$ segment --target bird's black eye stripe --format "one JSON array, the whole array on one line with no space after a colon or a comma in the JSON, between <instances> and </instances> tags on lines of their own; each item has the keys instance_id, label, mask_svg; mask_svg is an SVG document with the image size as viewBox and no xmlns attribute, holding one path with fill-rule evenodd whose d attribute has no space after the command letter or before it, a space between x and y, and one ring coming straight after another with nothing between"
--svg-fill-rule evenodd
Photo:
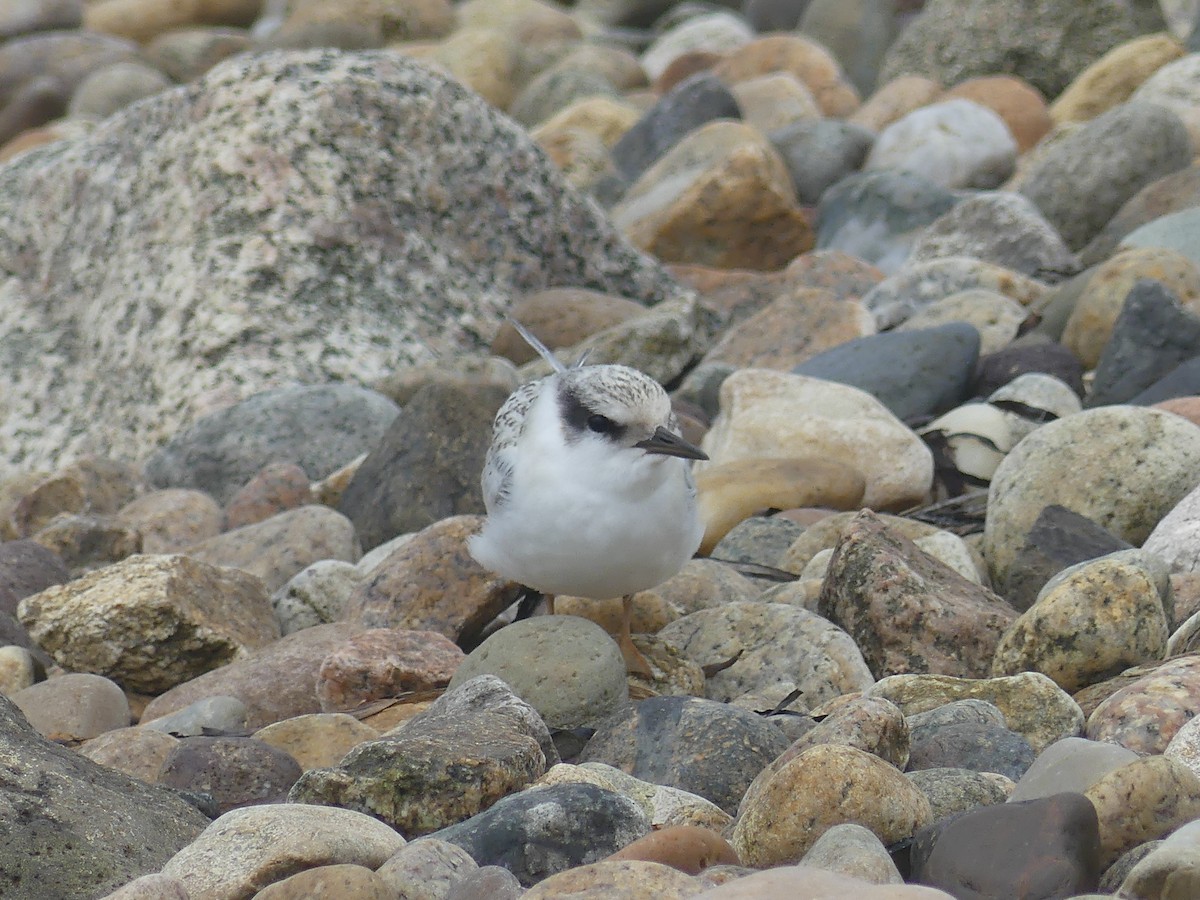
<instances>
[{"instance_id":1,"label":"bird's black eye stripe","mask_svg":"<svg viewBox=\"0 0 1200 900\"><path fill-rule=\"evenodd\" d=\"M598 414L594 414L589 416L586 423L589 430L602 434L613 434L619 430L619 426L608 417Z\"/></svg>"},{"instance_id":2,"label":"bird's black eye stripe","mask_svg":"<svg viewBox=\"0 0 1200 900\"><path fill-rule=\"evenodd\" d=\"M574 440L583 432L590 432L603 435L611 439L619 439L624 433L625 427L607 417L596 413L584 405L574 391L564 388L559 391L558 399L560 411L565 424L568 440Z\"/></svg>"}]
</instances>

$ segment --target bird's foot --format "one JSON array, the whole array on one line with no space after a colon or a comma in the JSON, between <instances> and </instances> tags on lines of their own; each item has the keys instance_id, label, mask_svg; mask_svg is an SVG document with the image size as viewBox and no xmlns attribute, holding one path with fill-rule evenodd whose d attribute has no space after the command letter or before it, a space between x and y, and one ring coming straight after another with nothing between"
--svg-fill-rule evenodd
<instances>
[{"instance_id":1,"label":"bird's foot","mask_svg":"<svg viewBox=\"0 0 1200 900\"><path fill-rule=\"evenodd\" d=\"M634 644L631 635L619 635L618 640L618 645L625 661L627 672L649 680L653 680L653 673L648 661Z\"/></svg>"}]
</instances>

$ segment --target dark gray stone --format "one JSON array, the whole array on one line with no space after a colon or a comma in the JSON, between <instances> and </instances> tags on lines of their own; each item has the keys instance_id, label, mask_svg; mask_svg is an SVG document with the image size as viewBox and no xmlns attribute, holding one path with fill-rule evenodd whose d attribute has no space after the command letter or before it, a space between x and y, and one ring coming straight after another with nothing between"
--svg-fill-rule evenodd
<instances>
[{"instance_id":1,"label":"dark gray stone","mask_svg":"<svg viewBox=\"0 0 1200 900\"><path fill-rule=\"evenodd\" d=\"M398 535L419 530L451 515L484 513L480 475L491 439L492 419L509 393L499 385L461 386L453 383L429 384L414 395L358 469L340 499L339 510L353 522L365 552Z\"/></svg>"},{"instance_id":2,"label":"dark gray stone","mask_svg":"<svg viewBox=\"0 0 1200 900\"><path fill-rule=\"evenodd\" d=\"M702 71L685 80L670 90L633 125L612 148L613 161L623 176L631 183L687 134L709 121L721 118L741 119L741 112L731 92L716 76Z\"/></svg>"},{"instance_id":3,"label":"dark gray stone","mask_svg":"<svg viewBox=\"0 0 1200 900\"><path fill-rule=\"evenodd\" d=\"M0 612L14 614L20 600L53 585L66 582L70 576L62 559L54 552L31 540L16 540L0 543Z\"/></svg>"},{"instance_id":4,"label":"dark gray stone","mask_svg":"<svg viewBox=\"0 0 1200 900\"><path fill-rule=\"evenodd\" d=\"M1053 504L1043 508L1030 530L1024 544L1009 567L1007 578L1001 592L1013 607L1023 612L1032 606L1043 586L1057 573L1070 566L1114 552L1132 548L1129 544L1091 520L1061 505Z\"/></svg>"},{"instance_id":5,"label":"dark gray stone","mask_svg":"<svg viewBox=\"0 0 1200 900\"><path fill-rule=\"evenodd\" d=\"M581 755L581 762L599 762L611 765L645 781L679 788L707 798L733 815L752 779L789 745L780 729L750 711L718 702L696 698L664 696L644 700L611 717L598 728Z\"/></svg>"},{"instance_id":6,"label":"dark gray stone","mask_svg":"<svg viewBox=\"0 0 1200 900\"><path fill-rule=\"evenodd\" d=\"M870 130L850 122L834 119L801 120L772 132L767 136L784 160L792 179L799 202L806 205L816 205L827 189L841 181L860 167L876 138Z\"/></svg>"},{"instance_id":7,"label":"dark gray stone","mask_svg":"<svg viewBox=\"0 0 1200 900\"><path fill-rule=\"evenodd\" d=\"M1149 387L1127 401L1131 405L1151 405L1169 399L1200 394L1200 354L1179 365Z\"/></svg>"},{"instance_id":8,"label":"dark gray stone","mask_svg":"<svg viewBox=\"0 0 1200 900\"><path fill-rule=\"evenodd\" d=\"M1036 754L1025 737L1005 727L990 724L966 722L927 728L913 735L910 746L909 769L916 770L930 768L960 768L978 772L995 772L1016 781L1034 761Z\"/></svg>"},{"instance_id":9,"label":"dark gray stone","mask_svg":"<svg viewBox=\"0 0 1200 900\"><path fill-rule=\"evenodd\" d=\"M1013 344L998 351L980 356L973 392L976 396L988 396L1021 375L1030 372L1039 372L1051 375L1062 381L1079 395L1083 395L1083 364L1071 351L1061 344L1051 341L1040 340L1036 342Z\"/></svg>"},{"instance_id":10,"label":"dark gray stone","mask_svg":"<svg viewBox=\"0 0 1200 900\"><path fill-rule=\"evenodd\" d=\"M986 806L929 825L914 836L910 857L912 881L943 889L955 897L974 900L992 897L1065 898L1096 890L1100 874L1100 836L1096 811L1083 794L1061 793L1043 799Z\"/></svg>"},{"instance_id":11,"label":"dark gray stone","mask_svg":"<svg viewBox=\"0 0 1200 900\"><path fill-rule=\"evenodd\" d=\"M219 815L241 806L256 803L282 801L301 774L300 765L288 753L249 737L223 736L195 736L182 738L164 762L160 774L160 783L185 791L206 794L212 797Z\"/></svg>"},{"instance_id":12,"label":"dark gray stone","mask_svg":"<svg viewBox=\"0 0 1200 900\"><path fill-rule=\"evenodd\" d=\"M41 738L7 697L0 696L0 895L36 900L103 896L139 876L159 871L174 854L194 840L210 821L171 789L149 784L93 762L74 751Z\"/></svg>"},{"instance_id":13,"label":"dark gray stone","mask_svg":"<svg viewBox=\"0 0 1200 900\"><path fill-rule=\"evenodd\" d=\"M261 392L233 406L203 417L150 457L145 468L148 480L154 487L191 488L206 491L224 505L248 480L270 463L296 462L312 480L319 480L374 447L400 410L393 402L377 392L351 385L328 384L277 389Z\"/></svg>"},{"instance_id":14,"label":"dark gray stone","mask_svg":"<svg viewBox=\"0 0 1200 900\"><path fill-rule=\"evenodd\" d=\"M487 810L467 820L435 832L430 836L461 846L480 866L499 865L512 872L521 884L527 887L566 869L599 861L648 833L650 825L645 815L635 802L614 792L589 784L565 784L532 789L504 798Z\"/></svg>"},{"instance_id":15,"label":"dark gray stone","mask_svg":"<svg viewBox=\"0 0 1200 900\"><path fill-rule=\"evenodd\" d=\"M817 210L816 227L816 250L840 250L877 266L887 273L895 272L908 257L913 243L924 228L947 212L960 200L960 196L916 174L882 170L850 175L825 191Z\"/></svg>"},{"instance_id":16,"label":"dark gray stone","mask_svg":"<svg viewBox=\"0 0 1200 900\"><path fill-rule=\"evenodd\" d=\"M1127 296L1097 366L1091 390L1084 405L1091 407L1126 402L1196 355L1200 347L1200 318L1181 304L1178 297L1161 282L1143 280L1136 283Z\"/></svg>"},{"instance_id":17,"label":"dark gray stone","mask_svg":"<svg viewBox=\"0 0 1200 900\"><path fill-rule=\"evenodd\" d=\"M1065 135L1032 160L1020 181L1019 192L1032 200L1070 248L1077 250L1087 245L1130 198L1151 182L1192 164L1191 141L1186 128L1176 113L1152 103L1123 103Z\"/></svg>"},{"instance_id":18,"label":"dark gray stone","mask_svg":"<svg viewBox=\"0 0 1200 900\"><path fill-rule=\"evenodd\" d=\"M966 399L979 354L980 336L973 326L963 323L952 323L928 329L887 332L854 339L809 359L793 368L793 372L850 385L874 395L901 420L915 420L953 408Z\"/></svg>"}]
</instances>

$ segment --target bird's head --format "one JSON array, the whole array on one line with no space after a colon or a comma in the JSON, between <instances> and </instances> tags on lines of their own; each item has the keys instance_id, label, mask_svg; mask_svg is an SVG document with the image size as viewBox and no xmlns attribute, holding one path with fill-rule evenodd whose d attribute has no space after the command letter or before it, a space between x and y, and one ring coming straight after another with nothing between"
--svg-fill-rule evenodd
<instances>
[{"instance_id":1,"label":"bird's head","mask_svg":"<svg viewBox=\"0 0 1200 900\"><path fill-rule=\"evenodd\" d=\"M618 365L599 365L574 368L558 374L556 399L566 442L603 441L615 447L657 456L704 460L708 458L701 450L682 438L667 393L658 382L636 369Z\"/></svg>"}]
</instances>

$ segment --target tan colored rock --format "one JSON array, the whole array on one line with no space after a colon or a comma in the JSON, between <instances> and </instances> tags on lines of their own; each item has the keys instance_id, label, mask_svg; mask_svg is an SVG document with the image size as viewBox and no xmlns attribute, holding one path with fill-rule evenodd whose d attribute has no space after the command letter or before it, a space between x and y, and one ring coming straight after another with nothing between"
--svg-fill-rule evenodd
<instances>
[{"instance_id":1,"label":"tan colored rock","mask_svg":"<svg viewBox=\"0 0 1200 900\"><path fill-rule=\"evenodd\" d=\"M74 672L49 678L17 692L10 698L37 731L52 741L77 741L95 737L105 732L129 726L131 717L129 702L120 687L105 677L85 672Z\"/></svg>"},{"instance_id":2,"label":"tan colored rock","mask_svg":"<svg viewBox=\"0 0 1200 900\"><path fill-rule=\"evenodd\" d=\"M978 288L956 293L928 305L905 320L895 330L900 331L924 329L956 322L965 322L974 326L980 333L980 356L1005 348L1016 337L1022 324L1030 314L1017 300L993 290Z\"/></svg>"},{"instance_id":3,"label":"tan colored rock","mask_svg":"<svg viewBox=\"0 0 1200 900\"><path fill-rule=\"evenodd\" d=\"M288 15L281 28L281 35L316 26L331 26L350 27L372 36L372 43L380 44L401 41L414 41L438 39L449 34L455 27L455 11L449 0L354 0L348 3L335 0L292 0Z\"/></svg>"},{"instance_id":4,"label":"tan colored rock","mask_svg":"<svg viewBox=\"0 0 1200 900\"><path fill-rule=\"evenodd\" d=\"M855 468L867 478L863 504L875 509L905 508L925 497L932 481L932 458L926 445L875 398L855 388L822 380L764 369L743 369L726 378L720 390L721 410L702 443L712 462L698 464L697 473L715 465L753 457L788 458L801 454L837 460Z\"/></svg>"},{"instance_id":5,"label":"tan colored rock","mask_svg":"<svg viewBox=\"0 0 1200 900\"><path fill-rule=\"evenodd\" d=\"M284 586L292 577L314 562L330 559L356 562L361 553L354 526L347 517L336 511L320 505L307 505L277 514L265 520L226 532L189 547L186 554L197 560L220 566L236 568L261 578L268 591L273 592Z\"/></svg>"},{"instance_id":6,"label":"tan colored rock","mask_svg":"<svg viewBox=\"0 0 1200 900\"><path fill-rule=\"evenodd\" d=\"M739 865L740 861L730 844L715 831L697 826L679 825L656 830L626 846L610 856L608 860L638 860L655 862L670 866L686 874L695 875L713 865Z\"/></svg>"},{"instance_id":7,"label":"tan colored rock","mask_svg":"<svg viewBox=\"0 0 1200 900\"><path fill-rule=\"evenodd\" d=\"M1035 603L1007 628L996 649L992 667L992 675L1008 675L1028 671L1041 671L1070 693L1132 666L1161 659L1167 649L1168 625L1153 574L1144 567L1117 559L1103 559L1079 565L1055 577L1040 593Z\"/></svg>"},{"instance_id":8,"label":"tan colored rock","mask_svg":"<svg viewBox=\"0 0 1200 900\"><path fill-rule=\"evenodd\" d=\"M1195 424L1200 425L1200 397L1195 396L1168 399L1153 405L1153 408L1161 409L1182 417Z\"/></svg>"},{"instance_id":9,"label":"tan colored rock","mask_svg":"<svg viewBox=\"0 0 1200 900\"><path fill-rule=\"evenodd\" d=\"M1086 68L1070 83L1049 108L1049 115L1056 124L1089 120L1126 101L1141 84L1162 66L1184 55L1185 50L1178 40L1166 33L1141 36L1117 46Z\"/></svg>"},{"instance_id":10,"label":"tan colored rock","mask_svg":"<svg viewBox=\"0 0 1200 900\"><path fill-rule=\"evenodd\" d=\"M795 200L790 177L782 159L763 135L744 123L719 119L692 132L647 170L629 189L611 213L612 221L636 246L666 261L758 269L779 269L813 245L813 230Z\"/></svg>"},{"instance_id":11,"label":"tan colored rock","mask_svg":"<svg viewBox=\"0 0 1200 900\"><path fill-rule=\"evenodd\" d=\"M165 489L150 492L122 507L116 515L117 522L136 529L141 535L143 552L147 554L163 554L179 552L190 546L220 534L224 515L220 505L207 493L189 489Z\"/></svg>"},{"instance_id":12,"label":"tan colored rock","mask_svg":"<svg viewBox=\"0 0 1200 900\"><path fill-rule=\"evenodd\" d=\"M868 128L878 133L888 126L916 109L938 100L943 93L943 87L932 79L917 75L903 75L895 78L879 88L856 110L848 117L848 121Z\"/></svg>"},{"instance_id":13,"label":"tan colored rock","mask_svg":"<svg viewBox=\"0 0 1200 900\"><path fill-rule=\"evenodd\" d=\"M16 692L33 685L35 681L35 661L29 650L23 647L9 645L0 647L0 695L11 697Z\"/></svg>"},{"instance_id":14,"label":"tan colored rock","mask_svg":"<svg viewBox=\"0 0 1200 900\"><path fill-rule=\"evenodd\" d=\"M681 900L699 893L702 888L698 882L674 868L657 862L637 860L610 860L575 867L551 876L528 890L523 896L524 900L553 900L573 896L652 897L664 900Z\"/></svg>"},{"instance_id":15,"label":"tan colored rock","mask_svg":"<svg viewBox=\"0 0 1200 900\"><path fill-rule=\"evenodd\" d=\"M546 148L561 134L577 131L582 131L596 137L603 146L610 149L620 138L640 117L640 112L636 107L609 97L598 95L577 100L541 123L531 131L531 136Z\"/></svg>"},{"instance_id":16,"label":"tan colored rock","mask_svg":"<svg viewBox=\"0 0 1200 900\"><path fill-rule=\"evenodd\" d=\"M180 743L179 739L167 733L153 729L137 727L126 727L109 731L84 742L78 749L79 753L95 762L149 783L156 783L163 764Z\"/></svg>"},{"instance_id":17,"label":"tan colored rock","mask_svg":"<svg viewBox=\"0 0 1200 900\"><path fill-rule=\"evenodd\" d=\"M875 333L875 318L857 300L842 298L830 291L818 288L796 287L782 292L754 315L726 330L719 341L704 357L703 363L725 363L738 368L753 367L790 371L795 365L853 339Z\"/></svg>"},{"instance_id":18,"label":"tan colored rock","mask_svg":"<svg viewBox=\"0 0 1200 900\"><path fill-rule=\"evenodd\" d=\"M171 29L200 24L200 14L201 0L95 0L84 6L83 26L86 30L108 33L141 42L146 42Z\"/></svg>"},{"instance_id":19,"label":"tan colored rock","mask_svg":"<svg viewBox=\"0 0 1200 900\"><path fill-rule=\"evenodd\" d=\"M145 56L148 61L177 82L184 83L199 77L223 59L251 49L253 45L252 39L246 31L241 29L210 27L176 29L160 35L152 40L145 48Z\"/></svg>"},{"instance_id":20,"label":"tan colored rock","mask_svg":"<svg viewBox=\"0 0 1200 900\"><path fill-rule=\"evenodd\" d=\"M765 134L796 122L822 118L822 112L809 88L793 74L786 72L775 72L736 82L730 88L742 113L742 120Z\"/></svg>"},{"instance_id":21,"label":"tan colored rock","mask_svg":"<svg viewBox=\"0 0 1200 900\"><path fill-rule=\"evenodd\" d=\"M309 869L268 885L254 895L255 900L321 900L325 898L344 900L394 900L396 894L378 874L365 866L348 864L333 864Z\"/></svg>"},{"instance_id":22,"label":"tan colored rock","mask_svg":"<svg viewBox=\"0 0 1200 900\"><path fill-rule=\"evenodd\" d=\"M1130 763L1106 775L1084 792L1095 807L1100 827L1101 853L1101 868L1107 868L1123 853L1135 846L1163 837L1182 824L1200 817L1200 778L1181 762L1164 756L1149 756Z\"/></svg>"},{"instance_id":23,"label":"tan colored rock","mask_svg":"<svg viewBox=\"0 0 1200 900\"><path fill-rule=\"evenodd\" d=\"M760 868L798 862L821 835L834 825L852 821L871 829L885 845L905 839L933 820L929 801L898 769L869 753L847 746L820 744L795 757L777 771L766 773L766 782L739 812L731 843L744 864Z\"/></svg>"},{"instance_id":24,"label":"tan colored rock","mask_svg":"<svg viewBox=\"0 0 1200 900\"><path fill-rule=\"evenodd\" d=\"M843 510L859 509L867 483L862 474L851 466L833 459L812 457L772 459L750 457L707 468L697 474L698 501L705 529L699 553L708 554L728 532L743 519L769 508L782 509L806 506L817 506Z\"/></svg>"},{"instance_id":25,"label":"tan colored rock","mask_svg":"<svg viewBox=\"0 0 1200 900\"><path fill-rule=\"evenodd\" d=\"M1171 249L1148 247L1125 250L1096 267L1079 297L1063 331L1061 342L1079 357L1087 369L1095 368L1111 335L1112 330L1129 293L1140 278L1158 281L1177 295L1184 307L1200 315L1200 268L1183 254Z\"/></svg>"},{"instance_id":26,"label":"tan colored rock","mask_svg":"<svg viewBox=\"0 0 1200 900\"><path fill-rule=\"evenodd\" d=\"M857 91L849 81L835 57L822 45L797 33L765 35L733 51L713 69L714 74L731 84L773 72L790 72L808 87L823 114L830 117L845 118L858 108L860 101Z\"/></svg>"},{"instance_id":27,"label":"tan colored rock","mask_svg":"<svg viewBox=\"0 0 1200 900\"><path fill-rule=\"evenodd\" d=\"M156 694L278 639L280 630L262 581L241 571L219 568L182 556L145 556L139 555L23 599L18 610L19 618L40 646L68 668L106 675L134 690Z\"/></svg>"},{"instance_id":28,"label":"tan colored rock","mask_svg":"<svg viewBox=\"0 0 1200 900\"><path fill-rule=\"evenodd\" d=\"M597 332L645 313L647 308L629 299L582 288L551 288L526 295L512 307L510 314L552 350L574 346ZM492 342L491 351L494 355L506 357L517 365L522 365L537 358L537 353L516 331L510 323L504 321Z\"/></svg>"},{"instance_id":29,"label":"tan colored rock","mask_svg":"<svg viewBox=\"0 0 1200 900\"><path fill-rule=\"evenodd\" d=\"M433 50L430 59L497 108L507 109L515 97L518 89L519 48L510 37L498 30L481 28L464 28L456 31Z\"/></svg>"},{"instance_id":30,"label":"tan colored rock","mask_svg":"<svg viewBox=\"0 0 1200 900\"><path fill-rule=\"evenodd\" d=\"M1023 153L1037 144L1053 125L1044 96L1037 89L1021 78L1008 75L997 75L969 79L956 85L945 93L942 99L961 98L970 100L992 109L1005 123L1016 140L1019 152Z\"/></svg>"},{"instance_id":31,"label":"tan colored rock","mask_svg":"<svg viewBox=\"0 0 1200 900\"><path fill-rule=\"evenodd\" d=\"M378 737L378 732L355 717L345 713L315 713L293 717L267 726L254 733L254 738L287 753L298 762L303 770L336 766L349 750L361 743Z\"/></svg>"}]
</instances>

